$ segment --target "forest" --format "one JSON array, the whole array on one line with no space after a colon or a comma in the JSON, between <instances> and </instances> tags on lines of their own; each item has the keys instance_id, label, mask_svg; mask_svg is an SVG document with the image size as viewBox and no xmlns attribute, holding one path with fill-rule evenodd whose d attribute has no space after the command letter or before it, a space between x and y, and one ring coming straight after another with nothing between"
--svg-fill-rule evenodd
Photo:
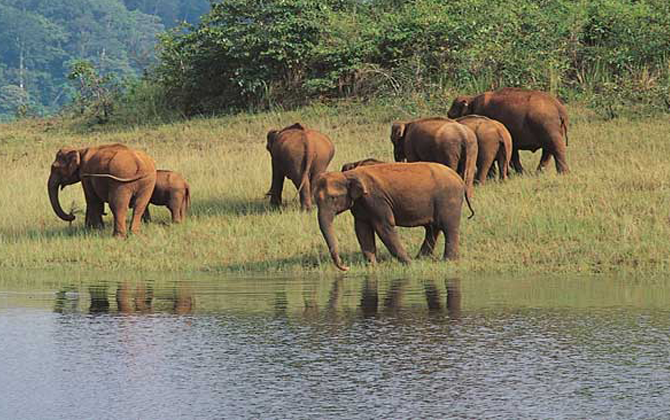
<instances>
[{"instance_id":1,"label":"forest","mask_svg":"<svg viewBox=\"0 0 670 420\"><path fill-rule=\"evenodd\" d=\"M116 107L117 120L133 116L140 121L274 107L295 107L309 102L341 98L372 99L418 97L430 101L458 91L471 93L504 86L516 86L546 90L568 102L576 100L608 118L670 111L670 3L665 0L519 0L446 2L439 0L232 0L223 1L151 0L78 0L65 2L52 0L0 0L0 114L9 117L51 114L74 102L79 112L95 117L98 122L107 122Z\"/></svg>"},{"instance_id":2,"label":"forest","mask_svg":"<svg viewBox=\"0 0 670 420\"><path fill-rule=\"evenodd\" d=\"M54 113L70 102L76 94L76 85L68 79L73 63L82 60L89 62L102 74L113 74L120 82L138 77L155 61L155 47L158 34L181 23L196 23L202 14L209 10L209 0L0 0L0 111L0 119L25 115L41 115Z\"/></svg>"}]
</instances>

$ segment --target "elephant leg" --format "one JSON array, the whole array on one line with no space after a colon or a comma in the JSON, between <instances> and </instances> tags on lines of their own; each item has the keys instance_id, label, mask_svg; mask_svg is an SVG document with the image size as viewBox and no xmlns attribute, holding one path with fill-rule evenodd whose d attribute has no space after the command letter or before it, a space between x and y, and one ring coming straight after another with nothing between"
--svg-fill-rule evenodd
<instances>
[{"instance_id":1,"label":"elephant leg","mask_svg":"<svg viewBox=\"0 0 670 420\"><path fill-rule=\"evenodd\" d=\"M483 185L491 169L495 159L496 155L490 150L484 148L480 148L478 153L477 160L477 172L475 181L479 184Z\"/></svg>"},{"instance_id":2,"label":"elephant leg","mask_svg":"<svg viewBox=\"0 0 670 420\"><path fill-rule=\"evenodd\" d=\"M461 206L456 206L458 207L449 208L442 219L440 229L445 233L445 248L443 256L443 259L448 260L455 260L459 258L459 236L461 213Z\"/></svg>"},{"instance_id":3,"label":"elephant leg","mask_svg":"<svg viewBox=\"0 0 670 420\"><path fill-rule=\"evenodd\" d=\"M514 147L513 148L511 162L513 169L519 174L523 174L524 170L520 161L519 152L518 148Z\"/></svg>"},{"instance_id":4,"label":"elephant leg","mask_svg":"<svg viewBox=\"0 0 670 420\"><path fill-rule=\"evenodd\" d=\"M311 209L312 205L311 183L309 177L307 177L302 185L298 184L299 190L301 209L305 211L309 211Z\"/></svg>"},{"instance_id":5,"label":"elephant leg","mask_svg":"<svg viewBox=\"0 0 670 420\"><path fill-rule=\"evenodd\" d=\"M496 155L496 159L499 172L499 180L506 180L508 177L509 164L506 160L505 150L501 147L500 147ZM492 164L492 168L494 167Z\"/></svg>"},{"instance_id":6,"label":"elephant leg","mask_svg":"<svg viewBox=\"0 0 670 420\"><path fill-rule=\"evenodd\" d=\"M109 193L109 205L114 218L114 231L113 235L116 237L125 237L127 229L126 222L127 215L133 193L123 185L111 185Z\"/></svg>"},{"instance_id":7,"label":"elephant leg","mask_svg":"<svg viewBox=\"0 0 670 420\"><path fill-rule=\"evenodd\" d=\"M434 250L440 231L433 225L425 225L425 238L420 249L419 253L417 254L417 258L425 256L429 256L433 254Z\"/></svg>"},{"instance_id":8,"label":"elephant leg","mask_svg":"<svg viewBox=\"0 0 670 420\"><path fill-rule=\"evenodd\" d=\"M141 218L147 209L151 198L153 187L143 187L135 194L135 198L133 210L133 214L131 224L131 232L136 235L140 233Z\"/></svg>"},{"instance_id":9,"label":"elephant leg","mask_svg":"<svg viewBox=\"0 0 670 420\"><path fill-rule=\"evenodd\" d=\"M85 227L90 228L104 228L104 223L102 217L104 213L104 201L97 197L93 191L93 186L85 186L84 189L86 204Z\"/></svg>"},{"instance_id":10,"label":"elephant leg","mask_svg":"<svg viewBox=\"0 0 670 420\"><path fill-rule=\"evenodd\" d=\"M149 209L149 208L148 204L142 216L142 221L146 223L152 222L151 221L151 217Z\"/></svg>"},{"instance_id":11,"label":"elephant leg","mask_svg":"<svg viewBox=\"0 0 670 420\"><path fill-rule=\"evenodd\" d=\"M376 245L374 229L370 223L355 217L355 232L363 254L367 261L372 264L376 264Z\"/></svg>"},{"instance_id":12,"label":"elephant leg","mask_svg":"<svg viewBox=\"0 0 670 420\"><path fill-rule=\"evenodd\" d=\"M104 211L104 202L98 199L87 202L86 214L85 219L85 227L90 228L99 229L104 228L104 222L102 218Z\"/></svg>"},{"instance_id":13,"label":"elephant leg","mask_svg":"<svg viewBox=\"0 0 670 420\"><path fill-rule=\"evenodd\" d=\"M555 159L555 163L557 172L561 174L566 174L570 172L566 156L567 148L565 143L563 137L559 135L554 135L556 136L552 136L552 152Z\"/></svg>"},{"instance_id":14,"label":"elephant leg","mask_svg":"<svg viewBox=\"0 0 670 420\"><path fill-rule=\"evenodd\" d=\"M183 216L181 211L182 207L182 203L184 198L183 196L179 196L175 197L172 197L168 203L168 207L171 213L172 223L179 223L183 221Z\"/></svg>"},{"instance_id":15,"label":"elephant leg","mask_svg":"<svg viewBox=\"0 0 670 420\"><path fill-rule=\"evenodd\" d=\"M285 178L284 174L280 169L280 163L273 159L272 162L272 180L271 187L269 193L270 197L270 204L274 206L278 207L282 205L282 194Z\"/></svg>"},{"instance_id":16,"label":"elephant leg","mask_svg":"<svg viewBox=\"0 0 670 420\"><path fill-rule=\"evenodd\" d=\"M386 222L376 222L374 225L374 230L380 238L391 254L405 264L408 264L412 261L409 255L402 245L397 231L394 226Z\"/></svg>"},{"instance_id":17,"label":"elephant leg","mask_svg":"<svg viewBox=\"0 0 670 420\"><path fill-rule=\"evenodd\" d=\"M542 148L542 155L539 164L537 168L537 172L541 172L546 168L550 161L552 156L552 154L549 149L551 148L548 146L546 146Z\"/></svg>"}]
</instances>

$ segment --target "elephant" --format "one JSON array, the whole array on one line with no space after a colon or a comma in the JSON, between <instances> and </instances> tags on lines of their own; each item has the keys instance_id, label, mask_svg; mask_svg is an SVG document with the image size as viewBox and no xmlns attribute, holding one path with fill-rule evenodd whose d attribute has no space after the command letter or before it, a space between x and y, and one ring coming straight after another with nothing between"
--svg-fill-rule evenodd
<instances>
[{"instance_id":1,"label":"elephant","mask_svg":"<svg viewBox=\"0 0 670 420\"><path fill-rule=\"evenodd\" d=\"M394 122L391 131L391 139L394 149L394 157L397 162L407 161L412 162L423 161L441 163L457 171L466 184L466 193L469 199L474 195L473 186L478 152L476 135L471 129L450 119L439 117L435 117L403 122Z\"/></svg>"},{"instance_id":2,"label":"elephant","mask_svg":"<svg viewBox=\"0 0 670 420\"><path fill-rule=\"evenodd\" d=\"M333 157L335 150L332 141L325 135L317 131L309 129L300 123L296 123L279 130L270 130L267 134L267 141L266 148L271 155L272 163L272 181L270 189L266 195L271 196L270 203L274 206L282 206L282 191L285 178L289 178L298 190L300 197L301 209L309 211L312 206L312 185L316 176L325 171Z\"/></svg>"},{"instance_id":3,"label":"elephant","mask_svg":"<svg viewBox=\"0 0 670 420\"><path fill-rule=\"evenodd\" d=\"M99 228L104 227L102 216L104 212L104 203L108 202L114 217L114 236L123 238L126 234L126 216L130 205L134 208L131 226L131 233L138 234L140 229L140 219L150 200L156 181L156 172L154 160L145 153L117 143L78 149L70 148L63 148L59 150L53 163L48 181L48 192L52 208L58 217L69 222L75 220L75 215L64 212L59 201L59 190L69 185L82 182L86 203L85 226Z\"/></svg>"},{"instance_id":4,"label":"elephant","mask_svg":"<svg viewBox=\"0 0 670 420\"><path fill-rule=\"evenodd\" d=\"M186 180L179 173L167 170L157 170L156 177L156 183L150 200L150 204L168 207L171 213L173 223L179 223L185 220L187 211L190 206L190 187ZM151 220L148 205L142 217L143 221L147 222Z\"/></svg>"},{"instance_id":5,"label":"elephant","mask_svg":"<svg viewBox=\"0 0 670 420\"><path fill-rule=\"evenodd\" d=\"M350 268L343 264L338 251L338 243L333 230L333 222L336 215L350 209L355 221L355 232L363 254L367 261L373 265L376 261L375 232L394 257L405 263L410 263L411 259L401 243L395 226L411 227L420 226L425 227L425 239L417 256L427 256L432 254L440 231L445 233L446 238L444 259L457 259L459 250L459 229L465 184L457 173L445 165L429 162L390 163L361 167L345 172L326 172L317 179L314 195L318 208L319 227L328 246L332 260L338 269L346 271ZM466 200L473 216L474 212L466 195Z\"/></svg>"},{"instance_id":6,"label":"elephant","mask_svg":"<svg viewBox=\"0 0 670 420\"><path fill-rule=\"evenodd\" d=\"M510 133L502 123L484 116L474 115L469 115L455 119L458 123L466 125L475 133L478 145L477 166L477 172L475 176L475 180L478 184L483 185L495 161L497 162L500 179L503 180L507 179L509 165L512 152L512 141Z\"/></svg>"},{"instance_id":7,"label":"elephant","mask_svg":"<svg viewBox=\"0 0 670 420\"><path fill-rule=\"evenodd\" d=\"M534 152L542 148L542 155L537 171L542 171L549 163L553 155L557 172L563 174L569 173L569 169L566 156L566 149L568 145L568 129L569 121L567 111L563 104L557 99L545 92L515 88L505 88L495 91L490 91L474 96L459 96L455 98L448 112L450 119L472 114L483 115L501 122L509 131L512 137L513 147L511 162L513 167L517 173L524 173L519 157L519 150L529 150Z\"/></svg>"},{"instance_id":8,"label":"elephant","mask_svg":"<svg viewBox=\"0 0 670 420\"><path fill-rule=\"evenodd\" d=\"M368 166L385 163L387 162L382 161L372 158L367 158L369 159L365 159L354 162L346 163L342 166L341 170L342 172L354 169L361 166Z\"/></svg>"}]
</instances>

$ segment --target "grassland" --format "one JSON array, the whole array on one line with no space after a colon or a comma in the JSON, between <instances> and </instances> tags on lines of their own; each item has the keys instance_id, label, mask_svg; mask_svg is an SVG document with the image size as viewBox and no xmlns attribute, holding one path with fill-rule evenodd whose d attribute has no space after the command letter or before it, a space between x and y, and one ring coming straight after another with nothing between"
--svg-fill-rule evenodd
<instances>
[{"instance_id":1,"label":"grassland","mask_svg":"<svg viewBox=\"0 0 670 420\"><path fill-rule=\"evenodd\" d=\"M284 193L285 206L282 211L271 210L264 195L270 185L270 160L264 144L266 131L300 121L331 136L337 149L330 169L337 170L344 162L370 157L393 160L388 128L393 120L437 113L435 105L392 106L382 105L341 104L332 106L314 105L296 111L245 114L142 127L88 127L43 120L25 121L0 127L0 268L35 269L96 269L128 271L201 271L231 273L268 272L335 272L318 228L315 212L301 213L293 185L286 183ZM515 176L506 183L492 182L477 189L473 204L477 217L461 223L461 258L457 263L422 259L405 268L392 258L380 243L380 264L373 268L364 265L353 230L351 214L340 214L335 224L344 260L352 266L351 275L370 272L408 275L484 273L628 273L647 274L668 272L670 265L670 122L668 118L604 121L577 105L569 109L572 119L568 157L573 173L559 177L553 168L540 175ZM56 218L50 207L45 184L55 152L64 145L78 146L120 142L145 150L156 159L158 167L182 172L192 185L192 209L185 224L171 226L166 208L152 208L153 223L143 226L141 234L121 241L111 237L111 214L106 219L107 227L101 231L85 230L81 211L71 225ZM60 192L64 210L85 208L81 186L75 185ZM412 254L417 253L424 229L400 229L404 244ZM540 153L521 152L521 159L527 169L535 169Z\"/></svg>"}]
</instances>

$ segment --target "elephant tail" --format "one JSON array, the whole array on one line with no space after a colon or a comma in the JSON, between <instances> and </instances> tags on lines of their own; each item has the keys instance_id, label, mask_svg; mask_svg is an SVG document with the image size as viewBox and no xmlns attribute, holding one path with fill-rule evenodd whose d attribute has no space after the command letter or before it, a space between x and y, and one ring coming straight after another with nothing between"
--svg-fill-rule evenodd
<instances>
[{"instance_id":1,"label":"elephant tail","mask_svg":"<svg viewBox=\"0 0 670 420\"><path fill-rule=\"evenodd\" d=\"M513 148L512 144L513 144L511 136L506 128L503 126L498 129L500 143L500 147L499 152L502 156L498 161L500 166L500 162L502 161L503 167L499 167L501 179L506 179L508 175L509 167L511 160Z\"/></svg>"},{"instance_id":2,"label":"elephant tail","mask_svg":"<svg viewBox=\"0 0 670 420\"><path fill-rule=\"evenodd\" d=\"M568 125L569 125L567 113L563 110L559 113L559 115L561 124L561 128L564 139L565 139L566 147L568 146Z\"/></svg>"},{"instance_id":3,"label":"elephant tail","mask_svg":"<svg viewBox=\"0 0 670 420\"><path fill-rule=\"evenodd\" d=\"M184 201L182 205L182 215L185 216L190 208L191 202L190 191L190 187L188 183L186 183L185 186L185 192Z\"/></svg>"},{"instance_id":4,"label":"elephant tail","mask_svg":"<svg viewBox=\"0 0 670 420\"><path fill-rule=\"evenodd\" d=\"M315 151L313 148L313 146L309 140L306 135L304 136L305 142L305 149L304 166L303 170L300 184L298 188L298 194L300 192L309 179L314 160L315 155Z\"/></svg>"},{"instance_id":5,"label":"elephant tail","mask_svg":"<svg viewBox=\"0 0 670 420\"><path fill-rule=\"evenodd\" d=\"M475 215L475 213L471 205L467 192L464 194L465 200L471 213L468 217L468 219L472 219Z\"/></svg>"},{"instance_id":6,"label":"elephant tail","mask_svg":"<svg viewBox=\"0 0 670 420\"><path fill-rule=\"evenodd\" d=\"M474 193L474 181L476 169L478 150L477 140L475 135L472 131L468 141L465 142L464 147L465 158L463 164L462 172L462 177L466 187L466 194L468 198L472 198Z\"/></svg>"}]
</instances>

